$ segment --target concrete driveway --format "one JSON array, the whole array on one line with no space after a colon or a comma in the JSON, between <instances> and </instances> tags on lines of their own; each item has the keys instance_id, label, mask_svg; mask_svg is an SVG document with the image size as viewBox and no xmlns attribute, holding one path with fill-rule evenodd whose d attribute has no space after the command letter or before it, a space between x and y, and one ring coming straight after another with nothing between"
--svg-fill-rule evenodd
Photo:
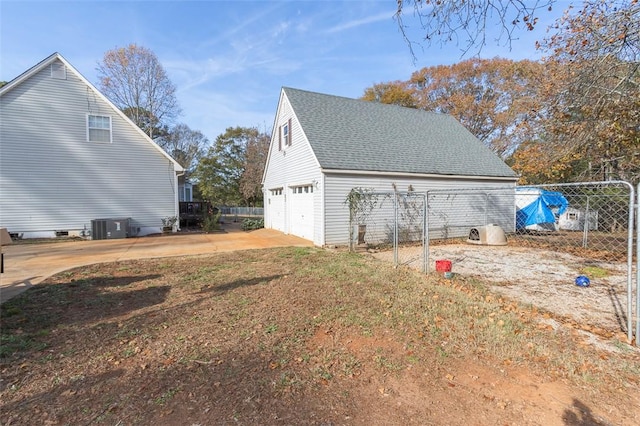
<instances>
[{"instance_id":1,"label":"concrete driveway","mask_svg":"<svg viewBox=\"0 0 640 426\"><path fill-rule=\"evenodd\" d=\"M76 267L99 263L127 260L177 256L198 255L229 251L277 247L298 246L313 246L313 242L273 230L260 229L249 232L230 230L222 233L202 234L175 234L164 236L154 236L113 240L77 241L35 244L15 244L2 247L5 260L5 272L0 275L0 304L57 273Z\"/></svg>"}]
</instances>

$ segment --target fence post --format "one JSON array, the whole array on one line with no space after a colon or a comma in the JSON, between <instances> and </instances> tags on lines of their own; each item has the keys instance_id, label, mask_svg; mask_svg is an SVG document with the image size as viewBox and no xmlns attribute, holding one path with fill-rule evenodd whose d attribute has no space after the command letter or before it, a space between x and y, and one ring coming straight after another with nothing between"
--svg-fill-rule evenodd
<instances>
[{"instance_id":1,"label":"fence post","mask_svg":"<svg viewBox=\"0 0 640 426\"><path fill-rule=\"evenodd\" d=\"M636 346L640 347L640 272L640 194L640 183L638 183L635 200L632 204L632 211L635 204L636 218L636 267L636 323L635 332ZM630 226L631 230L632 226Z\"/></svg>"},{"instance_id":2,"label":"fence post","mask_svg":"<svg viewBox=\"0 0 640 426\"><path fill-rule=\"evenodd\" d=\"M430 226L429 221L429 191L425 195L425 232L424 255L425 273L430 273L429 252L430 239L429 226Z\"/></svg>"},{"instance_id":3,"label":"fence post","mask_svg":"<svg viewBox=\"0 0 640 426\"><path fill-rule=\"evenodd\" d=\"M394 227L393 244L394 250L394 266L398 266L399 262L398 261L398 197L399 199L397 192L394 191Z\"/></svg>"},{"instance_id":4,"label":"fence post","mask_svg":"<svg viewBox=\"0 0 640 426\"><path fill-rule=\"evenodd\" d=\"M483 222L484 225L488 225L488 219L489 199L489 193L487 192L485 192L485 196L484 215Z\"/></svg>"},{"instance_id":5,"label":"fence post","mask_svg":"<svg viewBox=\"0 0 640 426\"><path fill-rule=\"evenodd\" d=\"M423 202L422 215L422 224L423 228L422 237L423 257L422 273L428 273L428 261L427 263L428 249L427 241L428 233L427 228L428 224L427 215L428 210L427 209L427 201L426 194L421 194Z\"/></svg>"},{"instance_id":6,"label":"fence post","mask_svg":"<svg viewBox=\"0 0 640 426\"><path fill-rule=\"evenodd\" d=\"M634 189L632 185L628 183L625 184L629 187L630 194L629 198L628 233L628 242L627 255L628 259L627 263L628 269L628 284L627 288L628 292L628 322L628 339L630 345L632 342L634 330L633 329L633 288L632 284L633 256L633 233L635 213L635 198ZM638 345L638 338L637 311L636 314L636 345ZM638 308L638 303L636 300L636 311ZM636 280L636 288L638 284Z\"/></svg>"},{"instance_id":7,"label":"fence post","mask_svg":"<svg viewBox=\"0 0 640 426\"><path fill-rule=\"evenodd\" d=\"M589 206L590 200L588 195L586 198L586 203L584 216L583 237L582 247L586 249L588 242L588 235L590 223L590 209L589 211L590 204Z\"/></svg>"}]
</instances>

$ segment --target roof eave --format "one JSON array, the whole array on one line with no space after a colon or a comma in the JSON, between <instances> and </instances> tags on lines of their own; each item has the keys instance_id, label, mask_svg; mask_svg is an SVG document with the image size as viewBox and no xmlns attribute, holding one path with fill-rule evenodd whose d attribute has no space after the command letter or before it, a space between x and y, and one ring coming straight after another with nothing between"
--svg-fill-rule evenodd
<instances>
[{"instance_id":1,"label":"roof eave","mask_svg":"<svg viewBox=\"0 0 640 426\"><path fill-rule=\"evenodd\" d=\"M517 176L500 176L478 175L455 175L445 174L423 173L395 172L364 170L355 170L335 169L321 168L321 172L325 174L344 174L361 175L384 176L395 176L421 178L443 178L461 180L498 180L510 182L515 182L520 178Z\"/></svg>"}]
</instances>

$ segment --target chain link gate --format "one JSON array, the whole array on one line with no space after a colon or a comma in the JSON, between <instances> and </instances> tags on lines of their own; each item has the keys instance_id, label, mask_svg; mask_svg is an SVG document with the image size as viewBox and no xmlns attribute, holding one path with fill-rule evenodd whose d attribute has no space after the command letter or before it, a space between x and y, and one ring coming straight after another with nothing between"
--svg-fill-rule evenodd
<instances>
[{"instance_id":1,"label":"chain link gate","mask_svg":"<svg viewBox=\"0 0 640 426\"><path fill-rule=\"evenodd\" d=\"M625 261L627 266L626 277L626 322L627 339L631 343L634 337L634 322L638 324L638 300L634 313L633 262L634 225L635 215L635 193L632 185L623 181L608 181L606 182L541 185L533 187L517 187L521 191L540 190L558 194L566 199L566 207L562 206L554 213L558 218L555 225L560 236L559 243L544 242L542 246L549 245L559 251L565 251L582 257L609 262ZM516 233L516 237L536 247L540 243L525 233ZM635 328L636 345L639 345L638 338L639 333L637 324ZM636 298L639 291L636 279ZM579 238L571 236L577 233Z\"/></svg>"},{"instance_id":2,"label":"chain link gate","mask_svg":"<svg viewBox=\"0 0 640 426\"><path fill-rule=\"evenodd\" d=\"M425 242L426 200L426 194L411 191L405 192L376 192L360 189L355 189L351 192L349 201L350 211L350 248L352 252L364 248L386 254L385 260L393 261L394 266L405 265L426 272L426 246Z\"/></svg>"}]
</instances>

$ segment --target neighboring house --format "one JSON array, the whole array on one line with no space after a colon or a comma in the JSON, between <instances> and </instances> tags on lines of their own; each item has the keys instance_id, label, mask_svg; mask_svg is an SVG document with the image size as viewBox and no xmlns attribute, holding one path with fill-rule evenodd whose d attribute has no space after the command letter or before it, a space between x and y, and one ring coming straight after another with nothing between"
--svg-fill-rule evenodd
<instances>
[{"instance_id":1,"label":"neighboring house","mask_svg":"<svg viewBox=\"0 0 640 426\"><path fill-rule=\"evenodd\" d=\"M89 235L93 219L130 218L126 235L144 235L161 231L163 217L178 216L178 177L184 170L61 56L55 53L0 88L0 226L23 237L52 237L58 235Z\"/></svg>"},{"instance_id":2,"label":"neighboring house","mask_svg":"<svg viewBox=\"0 0 640 426\"><path fill-rule=\"evenodd\" d=\"M563 214L559 215L558 222L558 227L560 230L579 231L598 231L598 210L592 210L588 211L576 208L568 207L566 211Z\"/></svg>"},{"instance_id":3,"label":"neighboring house","mask_svg":"<svg viewBox=\"0 0 640 426\"><path fill-rule=\"evenodd\" d=\"M313 241L318 246L347 244L349 239L349 211L344 202L350 190L355 187L368 188L378 191L408 191L410 187L416 192L452 188L514 188L518 177L502 160L451 116L407 108L304 91L285 87L281 90L263 182L265 205L265 227L275 229ZM509 204L507 213L513 215L513 203Z\"/></svg>"}]
</instances>

